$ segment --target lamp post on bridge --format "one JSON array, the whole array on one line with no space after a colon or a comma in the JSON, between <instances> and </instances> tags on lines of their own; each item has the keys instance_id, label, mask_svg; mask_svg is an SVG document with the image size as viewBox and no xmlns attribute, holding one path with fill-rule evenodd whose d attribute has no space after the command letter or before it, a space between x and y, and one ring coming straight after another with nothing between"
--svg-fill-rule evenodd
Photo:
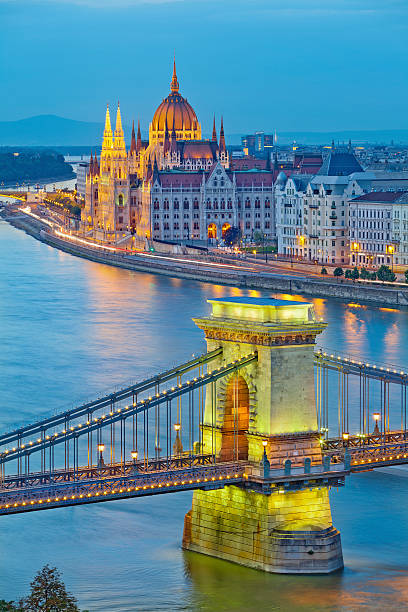
<instances>
[{"instance_id":1,"label":"lamp post on bridge","mask_svg":"<svg viewBox=\"0 0 408 612\"><path fill-rule=\"evenodd\" d=\"M132 469L131 473L134 475L139 473L138 470L137 464L138 452L137 450L133 450L132 452L131 450L132 464Z\"/></svg>"},{"instance_id":2,"label":"lamp post on bridge","mask_svg":"<svg viewBox=\"0 0 408 612\"><path fill-rule=\"evenodd\" d=\"M97 448L99 453L98 462L98 468L103 468L105 465L103 457L103 452L105 449L105 445L101 443L102 444L98 444Z\"/></svg>"},{"instance_id":3,"label":"lamp post on bridge","mask_svg":"<svg viewBox=\"0 0 408 612\"><path fill-rule=\"evenodd\" d=\"M380 413L373 413L373 418L375 422L375 426L373 432L374 435L380 435L380 431L379 428L378 423L380 419Z\"/></svg>"}]
</instances>

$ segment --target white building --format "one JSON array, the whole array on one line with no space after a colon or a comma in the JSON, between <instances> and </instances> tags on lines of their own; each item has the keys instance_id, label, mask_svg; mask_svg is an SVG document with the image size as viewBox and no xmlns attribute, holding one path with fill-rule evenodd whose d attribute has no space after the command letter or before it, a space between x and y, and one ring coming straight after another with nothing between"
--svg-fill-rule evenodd
<instances>
[{"instance_id":1,"label":"white building","mask_svg":"<svg viewBox=\"0 0 408 612\"><path fill-rule=\"evenodd\" d=\"M350 237L350 264L360 266L371 266L378 267L384 264L389 265L404 266L408 265L408 191L383 191L364 194L349 201Z\"/></svg>"}]
</instances>

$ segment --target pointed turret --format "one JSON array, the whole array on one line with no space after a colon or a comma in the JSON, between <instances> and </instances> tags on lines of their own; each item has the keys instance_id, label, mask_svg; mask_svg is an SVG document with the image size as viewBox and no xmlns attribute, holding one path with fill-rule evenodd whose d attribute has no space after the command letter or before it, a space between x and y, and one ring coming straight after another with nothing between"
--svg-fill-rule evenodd
<instances>
[{"instance_id":1,"label":"pointed turret","mask_svg":"<svg viewBox=\"0 0 408 612\"><path fill-rule=\"evenodd\" d=\"M90 162L89 160L88 175L91 176L92 176L94 172L93 171L93 155L91 150Z\"/></svg>"},{"instance_id":2,"label":"pointed turret","mask_svg":"<svg viewBox=\"0 0 408 612\"><path fill-rule=\"evenodd\" d=\"M219 146L220 152L225 152L226 149L224 132L223 121L223 117L221 117L221 121L220 134Z\"/></svg>"},{"instance_id":3,"label":"pointed turret","mask_svg":"<svg viewBox=\"0 0 408 612\"><path fill-rule=\"evenodd\" d=\"M132 122L131 145L130 146L130 154L136 153L136 142L134 124L134 119Z\"/></svg>"},{"instance_id":4,"label":"pointed turret","mask_svg":"<svg viewBox=\"0 0 408 612\"><path fill-rule=\"evenodd\" d=\"M148 164L147 163L146 181L149 181L152 175L152 166L150 158L149 159Z\"/></svg>"},{"instance_id":5,"label":"pointed turret","mask_svg":"<svg viewBox=\"0 0 408 612\"><path fill-rule=\"evenodd\" d=\"M116 149L120 149L125 150L124 134L122 126L121 115L119 101L118 103L117 113L116 120L116 125L114 135L114 148Z\"/></svg>"},{"instance_id":6,"label":"pointed turret","mask_svg":"<svg viewBox=\"0 0 408 612\"><path fill-rule=\"evenodd\" d=\"M215 119L215 115L214 113L213 124L212 141L215 142L217 142L217 137L216 126Z\"/></svg>"},{"instance_id":7,"label":"pointed turret","mask_svg":"<svg viewBox=\"0 0 408 612\"><path fill-rule=\"evenodd\" d=\"M142 147L141 133L140 126L140 120L138 120L138 126L137 137L136 148L136 152L139 153L141 151Z\"/></svg>"},{"instance_id":8,"label":"pointed turret","mask_svg":"<svg viewBox=\"0 0 408 612\"><path fill-rule=\"evenodd\" d=\"M335 149L335 144L334 139L332 139L331 148L334 152Z\"/></svg>"},{"instance_id":9,"label":"pointed turret","mask_svg":"<svg viewBox=\"0 0 408 612\"><path fill-rule=\"evenodd\" d=\"M175 57L174 58L173 69L173 73L171 83L171 92L173 93L177 93L179 90L179 83L177 79Z\"/></svg>"},{"instance_id":10,"label":"pointed turret","mask_svg":"<svg viewBox=\"0 0 408 612\"><path fill-rule=\"evenodd\" d=\"M107 106L104 131L103 136L103 141L102 148L103 150L107 149L111 149L113 144L113 135L111 125L109 109L109 105L107 105Z\"/></svg>"},{"instance_id":11,"label":"pointed turret","mask_svg":"<svg viewBox=\"0 0 408 612\"><path fill-rule=\"evenodd\" d=\"M164 156L170 148L170 143L169 134L167 128L167 122L165 128L164 143L163 150Z\"/></svg>"},{"instance_id":12,"label":"pointed turret","mask_svg":"<svg viewBox=\"0 0 408 612\"><path fill-rule=\"evenodd\" d=\"M153 184L157 179L159 182L159 170L156 156L155 155L153 170L152 180Z\"/></svg>"},{"instance_id":13,"label":"pointed turret","mask_svg":"<svg viewBox=\"0 0 408 612\"><path fill-rule=\"evenodd\" d=\"M99 174L99 165L96 152L95 151L94 164L94 174L97 175Z\"/></svg>"},{"instance_id":14,"label":"pointed turret","mask_svg":"<svg viewBox=\"0 0 408 612\"><path fill-rule=\"evenodd\" d=\"M177 143L175 127L175 117L173 113L173 122L171 135L170 146L170 151L172 152L176 152L177 150Z\"/></svg>"}]
</instances>

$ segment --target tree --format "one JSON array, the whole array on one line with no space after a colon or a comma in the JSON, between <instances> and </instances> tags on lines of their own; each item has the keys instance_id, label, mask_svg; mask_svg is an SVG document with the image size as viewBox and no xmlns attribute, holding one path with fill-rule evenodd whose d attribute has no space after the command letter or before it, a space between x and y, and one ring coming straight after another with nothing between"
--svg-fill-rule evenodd
<instances>
[{"instance_id":1,"label":"tree","mask_svg":"<svg viewBox=\"0 0 408 612\"><path fill-rule=\"evenodd\" d=\"M0 612L17 612L21 609L16 607L15 606L13 601L6 602L8 601L2 599L1 601L0 599Z\"/></svg>"},{"instance_id":2,"label":"tree","mask_svg":"<svg viewBox=\"0 0 408 612\"><path fill-rule=\"evenodd\" d=\"M253 237L254 240L256 244L260 244L264 241L264 237L261 231L255 231Z\"/></svg>"},{"instance_id":3,"label":"tree","mask_svg":"<svg viewBox=\"0 0 408 612\"><path fill-rule=\"evenodd\" d=\"M322 267L321 271L321 275L327 275L328 273L326 268L324 267Z\"/></svg>"},{"instance_id":4,"label":"tree","mask_svg":"<svg viewBox=\"0 0 408 612\"><path fill-rule=\"evenodd\" d=\"M31 584L31 589L30 594L19 602L20 609L29 612L80 612L76 604L76 599L71 594L67 593L66 588L61 579L61 574L56 568L52 568L46 564L41 571L37 574Z\"/></svg>"},{"instance_id":5,"label":"tree","mask_svg":"<svg viewBox=\"0 0 408 612\"><path fill-rule=\"evenodd\" d=\"M366 268L362 268L360 272L360 278L363 279L369 279L371 278L371 274Z\"/></svg>"},{"instance_id":6,"label":"tree","mask_svg":"<svg viewBox=\"0 0 408 612\"><path fill-rule=\"evenodd\" d=\"M333 275L338 278L340 278L344 273L343 269L340 267L336 267L333 272Z\"/></svg>"},{"instance_id":7,"label":"tree","mask_svg":"<svg viewBox=\"0 0 408 612\"><path fill-rule=\"evenodd\" d=\"M351 279L352 277L352 271L350 269L346 269L345 274L345 278L347 279Z\"/></svg>"},{"instance_id":8,"label":"tree","mask_svg":"<svg viewBox=\"0 0 408 612\"><path fill-rule=\"evenodd\" d=\"M377 274L376 272L372 272L370 276L370 280L374 280L373 281L377 280Z\"/></svg>"},{"instance_id":9,"label":"tree","mask_svg":"<svg viewBox=\"0 0 408 612\"><path fill-rule=\"evenodd\" d=\"M359 277L359 272L357 267L354 267L352 271L351 272L351 277L353 280L357 280Z\"/></svg>"},{"instance_id":10,"label":"tree","mask_svg":"<svg viewBox=\"0 0 408 612\"><path fill-rule=\"evenodd\" d=\"M224 237L224 241L227 246L233 246L239 243L239 242L241 238L241 230L237 227L229 227L225 232Z\"/></svg>"},{"instance_id":11,"label":"tree","mask_svg":"<svg viewBox=\"0 0 408 612\"><path fill-rule=\"evenodd\" d=\"M397 279L395 275L388 266L384 265L383 265L378 269L377 276L378 280L385 282L385 281L389 282L393 282Z\"/></svg>"}]
</instances>

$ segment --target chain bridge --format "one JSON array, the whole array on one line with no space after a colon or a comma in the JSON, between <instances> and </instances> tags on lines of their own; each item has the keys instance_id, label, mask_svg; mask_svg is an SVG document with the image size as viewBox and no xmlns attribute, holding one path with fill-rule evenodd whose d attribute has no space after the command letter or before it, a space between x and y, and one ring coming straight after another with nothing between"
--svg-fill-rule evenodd
<instances>
[{"instance_id":1,"label":"chain bridge","mask_svg":"<svg viewBox=\"0 0 408 612\"><path fill-rule=\"evenodd\" d=\"M328 490L344 485L348 474L408 462L407 417L407 395L408 373L394 366L373 363L316 348L316 338L327 324L316 320L312 304L282 300L249 298L211 299L212 315L193 320L205 334L208 351L168 370L91 401L0 435L0 515L6 515L188 490L194 490L192 508L185 516L183 547L268 571L316 573L335 571L343 565L339 532L332 525Z\"/></svg>"}]
</instances>

